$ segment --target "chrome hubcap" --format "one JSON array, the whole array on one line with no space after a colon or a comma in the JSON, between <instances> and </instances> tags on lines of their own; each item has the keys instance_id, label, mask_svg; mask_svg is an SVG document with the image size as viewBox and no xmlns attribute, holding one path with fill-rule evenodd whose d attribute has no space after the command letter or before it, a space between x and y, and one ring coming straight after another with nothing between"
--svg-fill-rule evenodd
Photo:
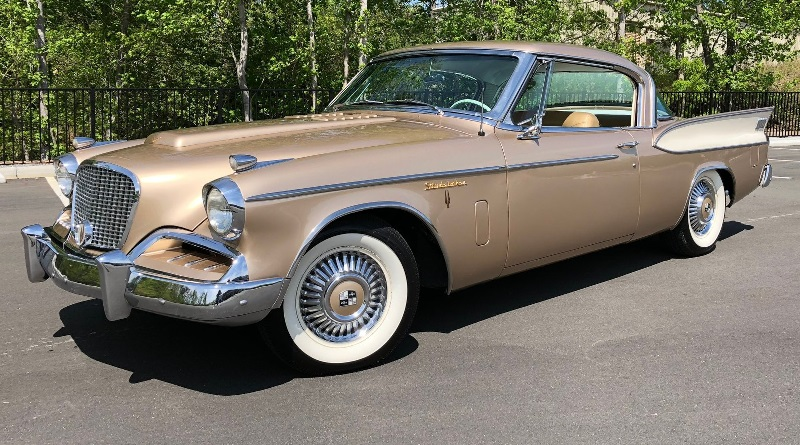
<instances>
[{"instance_id":1,"label":"chrome hubcap","mask_svg":"<svg viewBox=\"0 0 800 445\"><path fill-rule=\"evenodd\" d=\"M704 235L711 229L711 222L714 218L716 202L714 186L708 179L704 178L695 184L691 192L688 209L689 224L693 232L699 235Z\"/></svg>"},{"instance_id":2,"label":"chrome hubcap","mask_svg":"<svg viewBox=\"0 0 800 445\"><path fill-rule=\"evenodd\" d=\"M340 250L327 255L317 262L305 276L300 290L299 307L303 321L310 331L322 339L333 342L344 342L353 340L366 334L379 320L387 301L387 287L384 272L379 263L366 252L354 250Z\"/></svg>"}]
</instances>

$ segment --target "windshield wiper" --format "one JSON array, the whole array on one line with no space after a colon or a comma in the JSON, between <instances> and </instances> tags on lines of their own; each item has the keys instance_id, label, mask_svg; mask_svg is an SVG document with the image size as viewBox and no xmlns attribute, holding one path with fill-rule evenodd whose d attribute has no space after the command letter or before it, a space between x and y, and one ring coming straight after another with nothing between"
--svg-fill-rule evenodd
<instances>
[{"instance_id":1,"label":"windshield wiper","mask_svg":"<svg viewBox=\"0 0 800 445\"><path fill-rule=\"evenodd\" d=\"M333 108L334 111L338 111L341 107L346 106L370 105L382 105L386 102L372 100L363 100L357 101L350 103L345 103L334 105Z\"/></svg>"},{"instance_id":2,"label":"windshield wiper","mask_svg":"<svg viewBox=\"0 0 800 445\"><path fill-rule=\"evenodd\" d=\"M396 100L385 101L386 104L399 105L419 105L428 107L436 110L439 115L443 115L444 113L442 109L434 105L424 102L412 99L400 99Z\"/></svg>"}]
</instances>

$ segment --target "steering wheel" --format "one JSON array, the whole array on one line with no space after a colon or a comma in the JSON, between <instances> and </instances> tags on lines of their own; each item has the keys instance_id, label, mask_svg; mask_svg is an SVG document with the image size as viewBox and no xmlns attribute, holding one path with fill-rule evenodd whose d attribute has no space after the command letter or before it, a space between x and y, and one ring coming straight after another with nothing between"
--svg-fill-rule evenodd
<instances>
[{"instance_id":1,"label":"steering wheel","mask_svg":"<svg viewBox=\"0 0 800 445\"><path fill-rule=\"evenodd\" d=\"M450 108L454 108L462 104L469 104L481 106L487 113L492 108L483 103L477 100L466 98L468 99L462 99L457 101L450 106Z\"/></svg>"}]
</instances>

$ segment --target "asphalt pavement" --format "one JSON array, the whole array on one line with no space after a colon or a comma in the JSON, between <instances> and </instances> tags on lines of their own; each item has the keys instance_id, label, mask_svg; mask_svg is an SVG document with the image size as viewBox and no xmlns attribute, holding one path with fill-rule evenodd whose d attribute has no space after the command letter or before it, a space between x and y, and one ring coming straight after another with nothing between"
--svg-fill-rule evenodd
<instances>
[{"instance_id":1,"label":"asphalt pavement","mask_svg":"<svg viewBox=\"0 0 800 445\"><path fill-rule=\"evenodd\" d=\"M651 238L517 275L446 296L428 292L424 296L412 332L386 364L362 371L323 378L303 378L278 364L259 341L253 329L206 326L134 311L129 320L106 322L100 302L61 291L51 283L30 284L25 276L20 228L30 223L51 224L61 205L45 180L12 180L0 187L0 443L240 443L379 444L684 443L800 443L800 147L783 147L770 149L775 179L729 209L716 252L692 260L672 257Z\"/></svg>"}]
</instances>

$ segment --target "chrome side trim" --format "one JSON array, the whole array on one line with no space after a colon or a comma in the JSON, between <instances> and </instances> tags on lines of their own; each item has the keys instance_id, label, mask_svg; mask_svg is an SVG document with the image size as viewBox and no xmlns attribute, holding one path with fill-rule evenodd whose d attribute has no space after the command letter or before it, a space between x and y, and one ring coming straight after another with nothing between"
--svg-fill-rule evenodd
<instances>
[{"instance_id":1,"label":"chrome side trim","mask_svg":"<svg viewBox=\"0 0 800 445\"><path fill-rule=\"evenodd\" d=\"M743 144L717 147L701 149L694 150L678 151L673 151L662 148L654 145L654 149L655 148L664 152L675 154L689 154L706 152L722 150L731 149L743 148L747 148L766 145L768 141L763 142Z\"/></svg>"},{"instance_id":2,"label":"chrome side trim","mask_svg":"<svg viewBox=\"0 0 800 445\"><path fill-rule=\"evenodd\" d=\"M510 171L539 168L545 167L566 165L582 163L595 162L617 159L620 155L613 154L608 155L604 155L556 160L544 161L509 165L508 170Z\"/></svg>"},{"instance_id":3,"label":"chrome side trim","mask_svg":"<svg viewBox=\"0 0 800 445\"><path fill-rule=\"evenodd\" d=\"M286 276L288 282L295 272L300 260L310 247L313 241L322 230L334 221L347 215L367 210L378 209L396 209L406 211L412 214L425 224L434 237L442 254L447 272L448 281L446 293L451 293L452 280L446 248L437 230L431 220L423 213L414 207L404 203L392 201L380 201L378 202L364 203L345 208L331 214L318 223L309 233L302 244Z\"/></svg>"},{"instance_id":4,"label":"chrome side trim","mask_svg":"<svg viewBox=\"0 0 800 445\"><path fill-rule=\"evenodd\" d=\"M287 158L283 159L279 159L275 160L263 161L258 162L246 171L250 171L266 167L277 164L294 160L294 158Z\"/></svg>"},{"instance_id":5,"label":"chrome side trim","mask_svg":"<svg viewBox=\"0 0 800 445\"><path fill-rule=\"evenodd\" d=\"M257 202L289 198L307 195L351 189L424 180L460 176L477 175L498 172L504 170L505 166L491 166L478 168L406 175L384 178L380 178L349 182L318 186L267 193L248 197L244 202Z\"/></svg>"}]
</instances>

